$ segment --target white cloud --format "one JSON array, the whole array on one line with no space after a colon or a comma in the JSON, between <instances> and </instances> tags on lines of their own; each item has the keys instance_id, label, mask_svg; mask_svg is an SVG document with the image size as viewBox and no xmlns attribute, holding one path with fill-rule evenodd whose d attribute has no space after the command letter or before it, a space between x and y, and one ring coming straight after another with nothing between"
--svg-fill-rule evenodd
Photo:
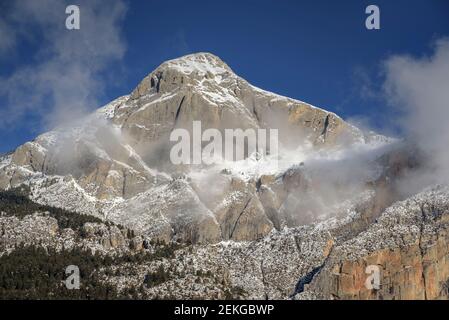
<instances>
[{"instance_id":1,"label":"white cloud","mask_svg":"<svg viewBox=\"0 0 449 320\"><path fill-rule=\"evenodd\" d=\"M14 4L6 14L5 31L11 25L18 26L17 33L9 42L28 41L35 45L39 40L39 49L34 53L33 62L18 68L8 77L0 79L0 94L8 103L0 109L0 127L10 126L21 120L24 114L29 113L42 117L42 124L48 128L82 115L87 111L98 106L98 99L105 88L101 77L110 65L121 60L127 48L121 34L121 25L127 8L121 0L109 1L82 0L77 2L80 8L81 24L80 30L66 30L65 25L67 1L51 0L36 1L32 0L24 0Z\"/></svg>"},{"instance_id":2,"label":"white cloud","mask_svg":"<svg viewBox=\"0 0 449 320\"><path fill-rule=\"evenodd\" d=\"M428 167L413 175L407 182L410 187L418 189L426 184L449 182L449 48L449 38L444 38L436 41L432 55L418 58L407 55L399 55L393 56L386 60L384 65L385 75L384 91L390 104L401 111L401 116L397 120L406 134L408 139L416 144L428 157Z\"/></svg>"}]
</instances>

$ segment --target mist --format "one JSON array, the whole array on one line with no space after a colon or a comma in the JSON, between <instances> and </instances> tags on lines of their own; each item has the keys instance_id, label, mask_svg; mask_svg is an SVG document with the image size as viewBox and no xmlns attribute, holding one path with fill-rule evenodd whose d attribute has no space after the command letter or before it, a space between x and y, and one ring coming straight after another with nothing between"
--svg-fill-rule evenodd
<instances>
[{"instance_id":1,"label":"mist","mask_svg":"<svg viewBox=\"0 0 449 320\"><path fill-rule=\"evenodd\" d=\"M449 117L449 38L442 38L435 42L430 55L419 57L415 57L408 55L397 55L389 57L383 64L385 79L383 89L387 102L395 111L399 111L400 116L397 120L397 124L402 130L406 140L424 154L425 159L419 169L409 172L403 178L400 184L401 191L405 194L413 194L431 185L440 184L447 184L449 180L449 126L447 122Z\"/></svg>"}]
</instances>

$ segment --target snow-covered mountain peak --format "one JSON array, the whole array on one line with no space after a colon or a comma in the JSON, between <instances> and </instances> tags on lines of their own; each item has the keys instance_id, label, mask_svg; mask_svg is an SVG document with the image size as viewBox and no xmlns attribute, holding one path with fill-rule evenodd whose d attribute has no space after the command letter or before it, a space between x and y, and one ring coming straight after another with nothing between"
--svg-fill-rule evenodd
<instances>
[{"instance_id":1,"label":"snow-covered mountain peak","mask_svg":"<svg viewBox=\"0 0 449 320\"><path fill-rule=\"evenodd\" d=\"M158 69L171 68L175 69L180 72L184 74L189 75L194 72L197 72L205 74L219 75L230 72L233 73L230 67L218 57L210 53L202 52L187 55L176 59L170 60L162 64Z\"/></svg>"}]
</instances>

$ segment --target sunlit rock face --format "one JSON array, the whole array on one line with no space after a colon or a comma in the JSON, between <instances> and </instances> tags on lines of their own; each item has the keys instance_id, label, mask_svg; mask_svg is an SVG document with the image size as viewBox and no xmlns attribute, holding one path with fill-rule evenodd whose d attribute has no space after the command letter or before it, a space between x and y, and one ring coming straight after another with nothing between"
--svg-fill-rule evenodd
<instances>
[{"instance_id":1,"label":"sunlit rock face","mask_svg":"<svg viewBox=\"0 0 449 320\"><path fill-rule=\"evenodd\" d=\"M404 201L398 202L386 209L376 221L356 237L351 238L336 245L320 273L307 288L308 294L315 293L319 297L327 299L416 299L420 300L429 299L448 299L449 259L448 245L449 235L449 196L447 187L436 187L418 194ZM368 266L378 266L380 273L380 285L374 290L366 284L366 270Z\"/></svg>"},{"instance_id":2,"label":"sunlit rock face","mask_svg":"<svg viewBox=\"0 0 449 320\"><path fill-rule=\"evenodd\" d=\"M300 101L281 96L255 87L235 74L220 58L208 53L198 53L165 62L143 79L130 95L118 98L92 114L43 134L19 147L11 154L2 158L0 169L0 188L5 189L25 183L31 186L31 197L42 203L50 204L109 219L165 241L174 240L206 243L224 240L254 240L266 236L271 230L308 224L328 218L338 211L338 203L354 198L363 191L373 190L373 184L380 172L376 159L392 141L385 137L363 132L334 114ZM201 121L201 129L275 129L279 130L280 165L273 169L268 162L254 158L247 164L225 162L210 166L181 166L170 163L170 133L177 128L191 129L193 121ZM363 153L365 158L354 166L345 160L346 155ZM339 162L338 167L330 168L326 162ZM369 163L369 168L360 168L360 162Z\"/></svg>"}]
</instances>

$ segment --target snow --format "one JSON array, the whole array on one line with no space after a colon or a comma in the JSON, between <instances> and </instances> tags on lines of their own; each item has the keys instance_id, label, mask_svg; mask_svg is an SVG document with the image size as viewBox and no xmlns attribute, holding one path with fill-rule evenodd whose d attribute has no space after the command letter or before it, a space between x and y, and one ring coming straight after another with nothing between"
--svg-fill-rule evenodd
<instances>
[{"instance_id":1,"label":"snow","mask_svg":"<svg viewBox=\"0 0 449 320\"><path fill-rule=\"evenodd\" d=\"M167 92L160 95L156 94L153 94L146 97L149 98L156 97L156 98L141 106L136 109L136 112L142 111L152 107L153 106L157 104L162 103L166 101L169 101L179 94L178 90L172 90L174 91Z\"/></svg>"},{"instance_id":2,"label":"snow","mask_svg":"<svg viewBox=\"0 0 449 320\"><path fill-rule=\"evenodd\" d=\"M449 206L449 186L433 186L405 200L396 202L391 206L387 208L377 220L377 223L371 224L370 227L355 238L347 241L341 245L341 250L346 254L348 259L354 260L366 255L374 251L381 250L387 248L394 248L416 244L424 232L424 237L428 237L437 234L438 225L434 226L431 224L436 220L434 216L425 218L424 214L435 215L440 210L446 210ZM427 207L434 208L427 213L422 211Z\"/></svg>"},{"instance_id":3,"label":"snow","mask_svg":"<svg viewBox=\"0 0 449 320\"><path fill-rule=\"evenodd\" d=\"M214 212L218 212L223 208L227 208L228 206L239 202L247 196L246 194L240 191L233 191L223 199L221 203L214 209Z\"/></svg>"},{"instance_id":4,"label":"snow","mask_svg":"<svg viewBox=\"0 0 449 320\"><path fill-rule=\"evenodd\" d=\"M29 184L31 189L31 199L41 204L54 206L85 214L90 214L101 218L102 216L97 207L99 200L84 190L74 179L60 176L46 176L40 175L40 176L32 179Z\"/></svg>"},{"instance_id":5,"label":"snow","mask_svg":"<svg viewBox=\"0 0 449 320\"><path fill-rule=\"evenodd\" d=\"M6 166L10 164L10 162L11 164L12 154L7 154L9 155L5 155L1 157L0 158L0 169L1 169Z\"/></svg>"},{"instance_id":6,"label":"snow","mask_svg":"<svg viewBox=\"0 0 449 320\"><path fill-rule=\"evenodd\" d=\"M195 54L187 55L180 58L168 61L160 66L167 66L175 69L187 75L189 75L194 72L199 72L205 75L209 73L215 76L215 81L221 81L222 77L220 76L231 71L229 67L217 57L211 54L207 53L197 53Z\"/></svg>"},{"instance_id":7,"label":"snow","mask_svg":"<svg viewBox=\"0 0 449 320\"><path fill-rule=\"evenodd\" d=\"M164 172L161 172L155 169L151 169L143 160L137 152L128 144L126 144L125 147L129 153L129 157L131 158L131 157L135 159L145 170L153 176L159 176L168 180L172 179L170 175Z\"/></svg>"},{"instance_id":8,"label":"snow","mask_svg":"<svg viewBox=\"0 0 449 320\"><path fill-rule=\"evenodd\" d=\"M129 98L129 95L125 95L116 99L102 107L96 110L96 115L100 117L102 119L108 120L113 118L115 114L116 108L120 106L126 102Z\"/></svg>"},{"instance_id":9,"label":"snow","mask_svg":"<svg viewBox=\"0 0 449 320\"><path fill-rule=\"evenodd\" d=\"M319 109L325 111L324 109L319 108L300 100L287 97L262 89L253 85L249 86L256 92L265 96L271 97L271 101L290 101L288 102L303 104L315 109ZM244 81L246 80L242 79L240 80Z\"/></svg>"},{"instance_id":10,"label":"snow","mask_svg":"<svg viewBox=\"0 0 449 320\"><path fill-rule=\"evenodd\" d=\"M108 176L112 177L116 179L120 179L122 176L118 171L114 170L109 170L108 175Z\"/></svg>"}]
</instances>

